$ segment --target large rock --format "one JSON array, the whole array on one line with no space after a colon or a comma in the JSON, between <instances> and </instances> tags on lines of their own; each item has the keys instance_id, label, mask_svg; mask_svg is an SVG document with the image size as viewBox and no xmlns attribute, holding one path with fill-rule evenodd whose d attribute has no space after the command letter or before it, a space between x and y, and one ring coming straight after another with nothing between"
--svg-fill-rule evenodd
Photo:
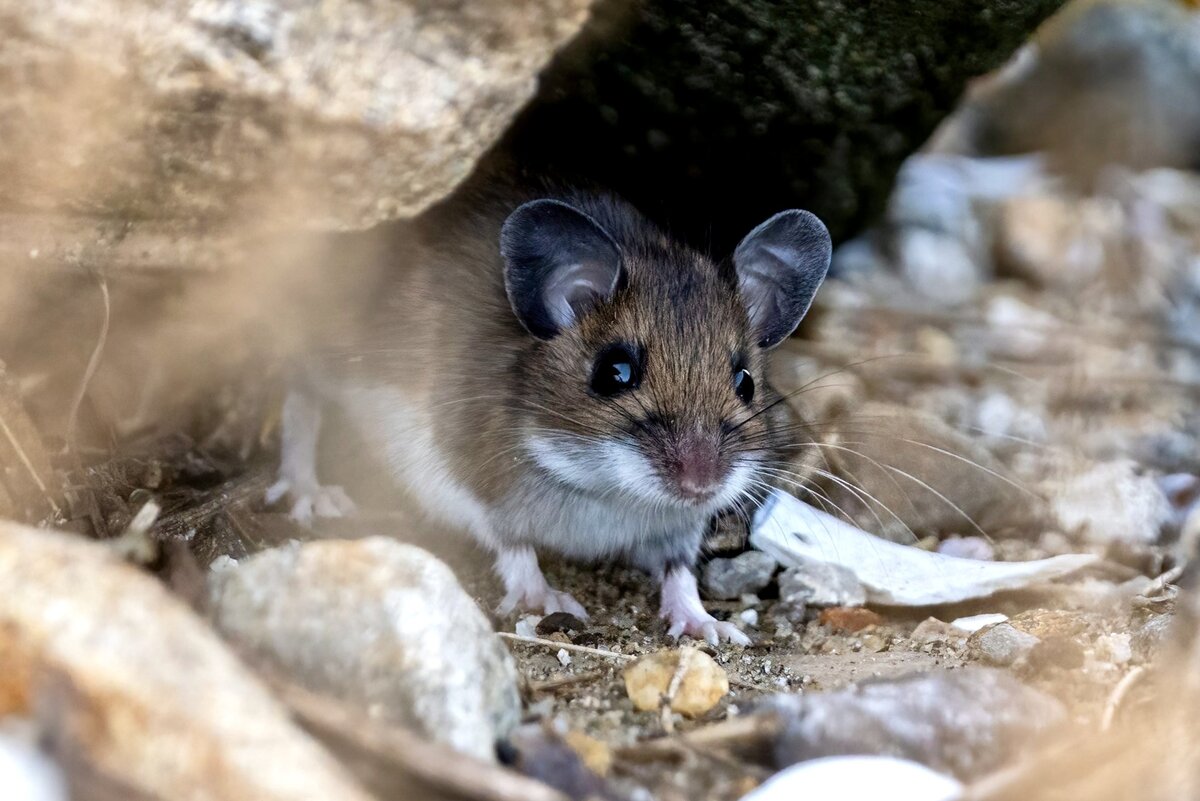
<instances>
[{"instance_id":1,"label":"large rock","mask_svg":"<svg viewBox=\"0 0 1200 801\"><path fill-rule=\"evenodd\" d=\"M310 690L351 701L376 718L410 727L423 735L479 757L493 759L495 742L517 723L520 710L515 667L508 652L473 599L460 587L449 567L424 550L385 537L351 541L323 541L265 551L233 566L216 566L211 581L213 611L217 626L253 658L261 659Z\"/></svg>"},{"instance_id":2,"label":"large rock","mask_svg":"<svg viewBox=\"0 0 1200 801\"><path fill-rule=\"evenodd\" d=\"M59 533L0 522L0 717L13 714L33 717L57 759L67 767L73 797L108 798L274 801L326 800L367 801L367 797L323 750L293 725L282 708L203 622L157 581L120 562L101 546Z\"/></svg>"},{"instance_id":3,"label":"large rock","mask_svg":"<svg viewBox=\"0 0 1200 801\"><path fill-rule=\"evenodd\" d=\"M650 0L636 3L600 3L586 33L560 54L534 106L519 121L511 141L521 163L589 177L619 191L699 244L726 253L756 224L778 210L801 205L819 213L839 239L880 212L895 173L905 156L917 149L954 105L967 81L1001 63L1061 1L948 0L800 0L784 3L773 0Z\"/></svg>"},{"instance_id":4,"label":"large rock","mask_svg":"<svg viewBox=\"0 0 1200 801\"><path fill-rule=\"evenodd\" d=\"M556 49L584 24L590 0L500 0L447 4L402 0L312 2L308 0L49 0L0 0L0 129L3 133L1 204L23 208L64 206L126 217L232 218L240 214L358 228L398 216L412 216L449 193L505 129L515 113L534 93L537 74Z\"/></svg>"}]
</instances>

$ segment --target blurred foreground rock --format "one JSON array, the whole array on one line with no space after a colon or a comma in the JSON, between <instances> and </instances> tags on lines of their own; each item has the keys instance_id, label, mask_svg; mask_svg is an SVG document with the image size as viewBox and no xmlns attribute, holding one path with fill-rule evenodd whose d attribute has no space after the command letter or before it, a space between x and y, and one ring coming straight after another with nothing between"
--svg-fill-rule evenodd
<instances>
[{"instance_id":1,"label":"blurred foreground rock","mask_svg":"<svg viewBox=\"0 0 1200 801\"><path fill-rule=\"evenodd\" d=\"M780 767L820 757L854 754L896 755L961 778L973 778L994 769L1015 756L1035 748L1038 738L1065 721L1065 710L1056 700L1028 687L1003 671L985 668L968 668L914 675L891 681L865 682L841 691L791 696L776 696L770 705L782 714L785 728L775 747L775 759Z\"/></svg>"},{"instance_id":2,"label":"blurred foreground rock","mask_svg":"<svg viewBox=\"0 0 1200 801\"><path fill-rule=\"evenodd\" d=\"M73 798L108 798L285 801L340 799L366 801L367 797L326 753L294 726L283 709L201 620L153 579L116 560L103 548L63 534L0 522L0 694L0 714L32 717L56 761L65 767Z\"/></svg>"},{"instance_id":3,"label":"blurred foreground rock","mask_svg":"<svg viewBox=\"0 0 1200 801\"><path fill-rule=\"evenodd\" d=\"M493 759L495 743L516 724L520 711L515 667L509 654L472 598L460 587L451 569L424 550L385 537L352 541L323 541L273 549L234 564L215 565L211 578L212 609L217 627L255 660L260 660L307 689L346 700L383 722L408 726L429 738L481 758Z\"/></svg>"},{"instance_id":4,"label":"blurred foreground rock","mask_svg":"<svg viewBox=\"0 0 1200 801\"><path fill-rule=\"evenodd\" d=\"M0 1L0 127L5 133L0 168L6 176L0 202L8 207L65 210L125 218L236 219L239 213L321 226L365 227L389 218L413 216L449 193L507 127L514 114L534 94L538 70L584 24L591 0L526 0L445 5L419 2L302 2L298 0L96 0L85 2Z\"/></svg>"}]
</instances>

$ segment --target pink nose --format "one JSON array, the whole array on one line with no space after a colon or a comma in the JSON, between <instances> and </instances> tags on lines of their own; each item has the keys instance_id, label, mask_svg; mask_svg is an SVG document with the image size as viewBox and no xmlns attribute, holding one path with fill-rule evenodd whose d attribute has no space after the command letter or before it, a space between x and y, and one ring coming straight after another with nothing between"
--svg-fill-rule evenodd
<instances>
[{"instance_id":1,"label":"pink nose","mask_svg":"<svg viewBox=\"0 0 1200 801\"><path fill-rule=\"evenodd\" d=\"M676 447L672 475L675 483L681 495L691 499L701 500L714 495L724 474L716 443L709 438L694 434L689 434L682 438Z\"/></svg>"}]
</instances>

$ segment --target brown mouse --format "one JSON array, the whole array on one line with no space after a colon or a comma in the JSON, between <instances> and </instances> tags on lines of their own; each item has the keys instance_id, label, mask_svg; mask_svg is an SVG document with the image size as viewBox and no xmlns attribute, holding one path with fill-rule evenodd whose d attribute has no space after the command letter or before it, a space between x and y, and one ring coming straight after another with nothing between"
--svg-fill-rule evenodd
<instances>
[{"instance_id":1,"label":"brown mouse","mask_svg":"<svg viewBox=\"0 0 1200 801\"><path fill-rule=\"evenodd\" d=\"M733 624L716 621L701 605L693 572L708 523L720 511L745 507L787 464L780 398L765 381L769 351L795 330L825 276L832 251L827 229L813 214L795 209L777 214L750 232L723 264L676 242L626 203L608 194L566 191L543 197L482 200L467 213L444 214L414 235L396 255L357 347L361 368L355 376L335 375L319 369L285 401L281 473L267 500L292 495L292 516L339 515L354 507L343 491L316 481L316 446L322 402L336 402L368 442L375 443L396 482L436 519L464 528L496 555L495 567L507 590L499 610L567 611L585 618L585 610L574 598L547 585L535 552L543 547L580 560L626 559L661 583L661 611L671 634L749 642Z\"/></svg>"}]
</instances>

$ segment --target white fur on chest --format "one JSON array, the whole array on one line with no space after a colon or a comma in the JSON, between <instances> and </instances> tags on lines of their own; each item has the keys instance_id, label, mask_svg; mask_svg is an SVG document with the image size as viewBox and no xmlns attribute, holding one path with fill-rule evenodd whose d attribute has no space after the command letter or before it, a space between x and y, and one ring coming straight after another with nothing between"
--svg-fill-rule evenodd
<instances>
[{"instance_id":1,"label":"white fur on chest","mask_svg":"<svg viewBox=\"0 0 1200 801\"><path fill-rule=\"evenodd\" d=\"M576 559L598 560L674 551L674 545L699 537L710 513L636 501L620 494L604 493L594 495L570 489L531 469L518 478L511 493L495 505L489 505L457 477L434 437L432 416L403 392L390 388L353 387L340 390L338 399L350 420L381 452L396 482L409 492L427 515L444 523L465 529L484 545L494 549L523 543L545 547ZM619 459L603 460L627 482L644 480L645 473ZM587 462L577 461L571 467L582 472ZM605 485L614 477L597 475ZM587 485L581 472L578 483Z\"/></svg>"},{"instance_id":2,"label":"white fur on chest","mask_svg":"<svg viewBox=\"0 0 1200 801\"><path fill-rule=\"evenodd\" d=\"M431 416L397 389L356 387L342 390L339 399L345 412L367 441L377 444L396 482L409 491L427 515L450 525L466 529L484 544L494 548L497 544L488 508L471 490L456 478L446 458L435 442Z\"/></svg>"}]
</instances>

